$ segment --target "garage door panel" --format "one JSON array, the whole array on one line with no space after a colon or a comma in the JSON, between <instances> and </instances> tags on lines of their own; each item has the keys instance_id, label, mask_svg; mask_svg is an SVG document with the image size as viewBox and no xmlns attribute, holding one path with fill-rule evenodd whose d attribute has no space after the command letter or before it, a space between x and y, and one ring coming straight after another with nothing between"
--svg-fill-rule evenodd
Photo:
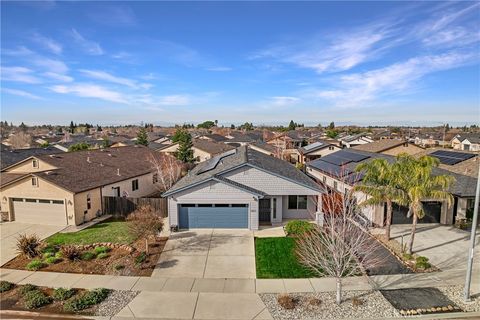
<instances>
[{"instance_id":1,"label":"garage door panel","mask_svg":"<svg viewBox=\"0 0 480 320\"><path fill-rule=\"evenodd\" d=\"M48 202L45 200L38 201L31 199L28 201L13 201L13 204L15 221L26 223L53 225L67 225L65 210L65 206L63 201L55 201L55 203Z\"/></svg>"},{"instance_id":2,"label":"garage door panel","mask_svg":"<svg viewBox=\"0 0 480 320\"><path fill-rule=\"evenodd\" d=\"M180 216L179 221L180 228L248 228L248 207L181 207L179 211Z\"/></svg>"}]
</instances>

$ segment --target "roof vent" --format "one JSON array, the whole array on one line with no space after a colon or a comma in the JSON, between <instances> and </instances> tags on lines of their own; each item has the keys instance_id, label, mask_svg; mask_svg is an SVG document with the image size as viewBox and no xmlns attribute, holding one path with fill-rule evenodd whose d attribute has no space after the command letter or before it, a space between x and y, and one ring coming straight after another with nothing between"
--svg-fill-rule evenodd
<instances>
[{"instance_id":1,"label":"roof vent","mask_svg":"<svg viewBox=\"0 0 480 320\"><path fill-rule=\"evenodd\" d=\"M87 158L87 162L90 163L91 163L89 155Z\"/></svg>"},{"instance_id":2,"label":"roof vent","mask_svg":"<svg viewBox=\"0 0 480 320\"><path fill-rule=\"evenodd\" d=\"M104 166L103 163L100 163L100 166L103 167Z\"/></svg>"},{"instance_id":3,"label":"roof vent","mask_svg":"<svg viewBox=\"0 0 480 320\"><path fill-rule=\"evenodd\" d=\"M111 157L113 155L110 153L108 153L108 156Z\"/></svg>"},{"instance_id":4,"label":"roof vent","mask_svg":"<svg viewBox=\"0 0 480 320\"><path fill-rule=\"evenodd\" d=\"M117 168L117 175L120 176L120 170L121 169Z\"/></svg>"}]
</instances>

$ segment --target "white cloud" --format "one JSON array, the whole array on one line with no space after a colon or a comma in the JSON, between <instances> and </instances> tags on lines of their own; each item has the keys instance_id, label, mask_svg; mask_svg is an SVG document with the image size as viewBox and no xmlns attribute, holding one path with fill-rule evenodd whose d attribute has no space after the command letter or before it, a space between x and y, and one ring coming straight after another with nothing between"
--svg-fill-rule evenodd
<instances>
[{"instance_id":1,"label":"white cloud","mask_svg":"<svg viewBox=\"0 0 480 320\"><path fill-rule=\"evenodd\" d=\"M63 61L54 59L50 59L45 57L37 56L32 61L35 65L41 68L43 68L47 70L47 72L51 72L59 74L63 74L67 73L69 69L68 67Z\"/></svg>"},{"instance_id":2,"label":"white cloud","mask_svg":"<svg viewBox=\"0 0 480 320\"><path fill-rule=\"evenodd\" d=\"M51 72L47 72L43 73L44 76L54 80L64 82L73 82L74 79L72 77L62 74Z\"/></svg>"},{"instance_id":3,"label":"white cloud","mask_svg":"<svg viewBox=\"0 0 480 320\"><path fill-rule=\"evenodd\" d=\"M130 7L121 5L117 3L113 6L103 6L98 10L90 12L88 15L92 20L98 23L102 24L116 27L121 26L131 26L136 24L137 20L134 12Z\"/></svg>"},{"instance_id":4,"label":"white cloud","mask_svg":"<svg viewBox=\"0 0 480 320\"><path fill-rule=\"evenodd\" d=\"M33 54L33 52L29 49L24 46L20 46L14 49L2 49L2 54L12 56L24 56Z\"/></svg>"},{"instance_id":5,"label":"white cloud","mask_svg":"<svg viewBox=\"0 0 480 320\"><path fill-rule=\"evenodd\" d=\"M229 67L210 67L205 69L208 71L219 72L225 72L230 71L233 69Z\"/></svg>"},{"instance_id":6,"label":"white cloud","mask_svg":"<svg viewBox=\"0 0 480 320\"><path fill-rule=\"evenodd\" d=\"M32 37L32 40L37 43L41 45L51 52L58 55L62 53L63 49L62 45L54 40L50 38L44 36L40 34L35 32Z\"/></svg>"},{"instance_id":7,"label":"white cloud","mask_svg":"<svg viewBox=\"0 0 480 320\"><path fill-rule=\"evenodd\" d=\"M37 100L42 99L41 97L35 95L25 91L21 90L5 88L2 88L2 91L8 94L24 97Z\"/></svg>"},{"instance_id":8,"label":"white cloud","mask_svg":"<svg viewBox=\"0 0 480 320\"><path fill-rule=\"evenodd\" d=\"M7 81L20 82L32 84L37 84L42 82L42 80L34 75L32 70L28 68L22 67L5 67L1 66L1 77L2 81Z\"/></svg>"},{"instance_id":9,"label":"white cloud","mask_svg":"<svg viewBox=\"0 0 480 320\"><path fill-rule=\"evenodd\" d=\"M86 53L90 55L103 55L104 51L101 47L99 43L85 39L76 29L71 29L71 34L73 38L77 43L84 51Z\"/></svg>"},{"instance_id":10,"label":"white cloud","mask_svg":"<svg viewBox=\"0 0 480 320\"><path fill-rule=\"evenodd\" d=\"M350 107L364 106L365 103L373 101L383 96L387 96L393 94L402 94L407 93L413 83L428 74L454 68L471 63L476 59L474 55L454 52L443 54L416 57L381 68L361 73L348 74L332 79L334 83L339 84L332 87L334 88L323 90L311 89L304 92L305 96L309 98L318 98L333 101L337 106Z\"/></svg>"},{"instance_id":11,"label":"white cloud","mask_svg":"<svg viewBox=\"0 0 480 320\"><path fill-rule=\"evenodd\" d=\"M186 105L190 103L190 99L189 96L185 95L168 95L164 96L161 96L156 98L157 102L159 105L172 106L177 106Z\"/></svg>"},{"instance_id":12,"label":"white cloud","mask_svg":"<svg viewBox=\"0 0 480 320\"><path fill-rule=\"evenodd\" d=\"M83 69L78 71L82 72L81 73L88 77L95 79L109 82L113 83L127 86L132 88L136 88L138 83L134 80L129 79L121 77L118 77L104 71L96 70L89 70Z\"/></svg>"},{"instance_id":13,"label":"white cloud","mask_svg":"<svg viewBox=\"0 0 480 320\"><path fill-rule=\"evenodd\" d=\"M51 90L57 93L64 94L73 94L80 97L91 98L96 98L108 101L127 104L128 100L123 94L98 85L85 83L79 83L81 84L65 85L58 85L50 87L50 91Z\"/></svg>"},{"instance_id":14,"label":"white cloud","mask_svg":"<svg viewBox=\"0 0 480 320\"><path fill-rule=\"evenodd\" d=\"M296 97L288 96L275 96L270 98L273 105L278 106L288 106L296 103L300 101L300 99Z\"/></svg>"}]
</instances>

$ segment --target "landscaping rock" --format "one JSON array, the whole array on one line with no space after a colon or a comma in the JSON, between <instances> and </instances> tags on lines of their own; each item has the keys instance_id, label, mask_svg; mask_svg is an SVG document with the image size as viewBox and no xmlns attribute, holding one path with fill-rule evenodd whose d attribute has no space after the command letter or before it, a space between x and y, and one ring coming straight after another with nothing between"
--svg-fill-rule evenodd
<instances>
[{"instance_id":1,"label":"landscaping rock","mask_svg":"<svg viewBox=\"0 0 480 320\"><path fill-rule=\"evenodd\" d=\"M348 291L343 292L344 302L338 307L335 301L335 292L310 293L290 294L290 296L298 301L295 308L291 310L284 309L277 302L278 294L260 294L261 299L265 304L274 319L321 319L370 318L386 318L400 315L378 291ZM313 309L309 303L312 298L320 299L321 303ZM361 298L363 304L353 307L352 300L353 297Z\"/></svg>"},{"instance_id":2,"label":"landscaping rock","mask_svg":"<svg viewBox=\"0 0 480 320\"><path fill-rule=\"evenodd\" d=\"M139 292L137 291L122 291L118 290L120 291L115 291L111 292L107 298L101 303L97 307L95 311L95 316L113 316L119 312L129 303L134 299Z\"/></svg>"},{"instance_id":3,"label":"landscaping rock","mask_svg":"<svg viewBox=\"0 0 480 320\"><path fill-rule=\"evenodd\" d=\"M450 299L454 302L457 306L448 306L449 311L459 311L458 307L459 307L465 311L470 312L480 312L480 296L472 297L472 302L465 302L463 299L463 289L464 289L463 285L459 285L455 286L450 286L437 288L441 291Z\"/></svg>"}]
</instances>

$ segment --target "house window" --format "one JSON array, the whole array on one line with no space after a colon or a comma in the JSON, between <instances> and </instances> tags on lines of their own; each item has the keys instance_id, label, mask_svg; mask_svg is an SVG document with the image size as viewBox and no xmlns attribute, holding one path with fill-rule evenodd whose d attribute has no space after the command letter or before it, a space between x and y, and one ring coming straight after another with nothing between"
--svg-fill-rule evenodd
<instances>
[{"instance_id":1,"label":"house window","mask_svg":"<svg viewBox=\"0 0 480 320\"><path fill-rule=\"evenodd\" d=\"M32 177L31 182L33 187L38 187L38 179L36 177Z\"/></svg>"},{"instance_id":2,"label":"house window","mask_svg":"<svg viewBox=\"0 0 480 320\"><path fill-rule=\"evenodd\" d=\"M139 184L138 179L134 179L136 180L132 180L132 191L134 191L138 190L139 186Z\"/></svg>"},{"instance_id":3,"label":"house window","mask_svg":"<svg viewBox=\"0 0 480 320\"><path fill-rule=\"evenodd\" d=\"M155 184L158 183L158 173L157 173L153 174L152 180L154 185Z\"/></svg>"},{"instance_id":4,"label":"house window","mask_svg":"<svg viewBox=\"0 0 480 320\"><path fill-rule=\"evenodd\" d=\"M87 210L90 210L91 208L91 199L90 194L87 194Z\"/></svg>"},{"instance_id":5,"label":"house window","mask_svg":"<svg viewBox=\"0 0 480 320\"><path fill-rule=\"evenodd\" d=\"M299 196L289 196L288 203L288 209L291 210L303 209L307 209L307 196L305 195L301 195Z\"/></svg>"},{"instance_id":6,"label":"house window","mask_svg":"<svg viewBox=\"0 0 480 320\"><path fill-rule=\"evenodd\" d=\"M33 168L38 168L38 162L35 158L34 160L33 158L32 163Z\"/></svg>"}]
</instances>

